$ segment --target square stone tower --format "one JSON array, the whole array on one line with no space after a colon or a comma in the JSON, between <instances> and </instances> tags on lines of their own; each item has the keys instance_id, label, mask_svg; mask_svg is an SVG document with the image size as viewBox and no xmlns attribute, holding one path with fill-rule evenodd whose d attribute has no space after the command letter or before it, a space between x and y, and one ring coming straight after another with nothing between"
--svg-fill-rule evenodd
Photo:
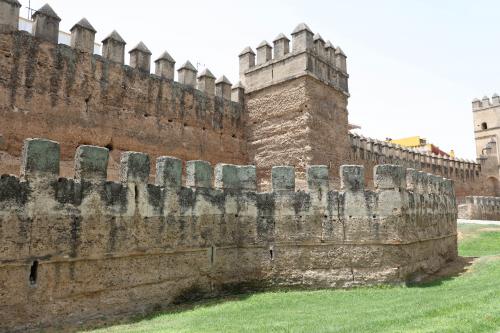
<instances>
[{"instance_id":1,"label":"square stone tower","mask_svg":"<svg viewBox=\"0 0 500 333\"><path fill-rule=\"evenodd\" d=\"M496 94L491 97L491 101L489 97L485 96L482 100L476 99L472 102L474 126L474 130L476 145L476 152L478 160L481 164L482 174L499 179L500 163L498 157L499 155L497 143L500 136L500 97Z\"/></svg>"},{"instance_id":2,"label":"square stone tower","mask_svg":"<svg viewBox=\"0 0 500 333\"><path fill-rule=\"evenodd\" d=\"M308 165L326 165L330 167L331 179L338 180L338 168L347 159L348 139L348 78L345 55L339 47L335 48L331 42L325 42L319 34L314 35L308 26L303 23L298 25L292 33L292 48L288 38L283 34L279 34L273 42L273 47L264 40L257 48L257 57L250 47L245 48L239 56L240 64L240 79L245 88L245 100L248 114L247 125L250 161L256 164L259 171L260 186L264 189L268 188L271 167L277 165L290 165L295 167L297 172L297 185L300 189L305 183L305 171Z\"/></svg>"}]
</instances>

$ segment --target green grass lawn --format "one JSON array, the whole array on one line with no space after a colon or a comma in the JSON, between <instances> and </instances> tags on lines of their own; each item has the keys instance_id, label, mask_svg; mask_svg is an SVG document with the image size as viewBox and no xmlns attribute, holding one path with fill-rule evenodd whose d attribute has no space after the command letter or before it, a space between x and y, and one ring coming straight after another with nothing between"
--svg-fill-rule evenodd
<instances>
[{"instance_id":1,"label":"green grass lawn","mask_svg":"<svg viewBox=\"0 0 500 333\"><path fill-rule=\"evenodd\" d=\"M223 301L212 301L196 303L192 309L158 315L144 319L132 324L116 326L93 332L308 332L500 332L500 226L460 225L460 254L464 256L481 256L467 272L459 276L416 286L376 287L347 290L296 291L290 292L269 292L243 296Z\"/></svg>"}]
</instances>

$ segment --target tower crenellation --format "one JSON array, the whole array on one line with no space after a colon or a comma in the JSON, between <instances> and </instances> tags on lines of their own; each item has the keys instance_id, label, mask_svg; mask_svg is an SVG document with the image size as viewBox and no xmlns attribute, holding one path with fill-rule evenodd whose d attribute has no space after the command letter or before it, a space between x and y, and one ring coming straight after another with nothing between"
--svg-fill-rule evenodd
<instances>
[{"instance_id":1,"label":"tower crenellation","mask_svg":"<svg viewBox=\"0 0 500 333\"><path fill-rule=\"evenodd\" d=\"M175 61L170 54L166 51L164 51L160 56L159 58L155 60L155 74L163 78L170 80L174 80L175 68Z\"/></svg>"},{"instance_id":2,"label":"tower crenellation","mask_svg":"<svg viewBox=\"0 0 500 333\"><path fill-rule=\"evenodd\" d=\"M59 24L61 19L51 7L47 4L46 4L35 12L32 17L34 21L33 26L33 34L34 36L48 41L54 43L58 44L59 28Z\"/></svg>"},{"instance_id":3,"label":"tower crenellation","mask_svg":"<svg viewBox=\"0 0 500 333\"><path fill-rule=\"evenodd\" d=\"M257 65L263 64L271 60L272 58L272 48L270 44L266 41L264 40L258 45L256 49L257 51Z\"/></svg>"},{"instance_id":4,"label":"tower crenellation","mask_svg":"<svg viewBox=\"0 0 500 333\"><path fill-rule=\"evenodd\" d=\"M215 84L216 78L208 68L206 68L199 74L197 79L198 81L197 85L197 89L205 93L210 96L214 96L215 92Z\"/></svg>"},{"instance_id":5,"label":"tower crenellation","mask_svg":"<svg viewBox=\"0 0 500 333\"><path fill-rule=\"evenodd\" d=\"M120 64L124 64L125 60L125 48L126 42L119 34L115 29L102 41L102 52L103 58Z\"/></svg>"},{"instance_id":6,"label":"tower crenellation","mask_svg":"<svg viewBox=\"0 0 500 333\"><path fill-rule=\"evenodd\" d=\"M216 92L216 96L221 97L228 100L231 100L231 94L232 84L229 80L225 75L224 75L215 81Z\"/></svg>"},{"instance_id":7,"label":"tower crenellation","mask_svg":"<svg viewBox=\"0 0 500 333\"><path fill-rule=\"evenodd\" d=\"M79 50L83 52L93 53L94 49L95 37L96 31L86 18L83 18L70 29L71 33L71 47Z\"/></svg>"},{"instance_id":8,"label":"tower crenellation","mask_svg":"<svg viewBox=\"0 0 500 333\"><path fill-rule=\"evenodd\" d=\"M144 72L150 72L151 58L152 53L142 41L129 51L130 57L130 66Z\"/></svg>"},{"instance_id":9,"label":"tower crenellation","mask_svg":"<svg viewBox=\"0 0 500 333\"><path fill-rule=\"evenodd\" d=\"M310 75L336 88L344 93L348 94L346 55L339 47L335 48L331 42L326 42L319 33L314 34L305 23L301 23L292 31L292 49L290 53L290 39L282 33L275 37L272 46L265 40L256 47L257 54L248 46L239 54L240 70L240 79L247 88L247 93L271 85L302 75Z\"/></svg>"},{"instance_id":10,"label":"tower crenellation","mask_svg":"<svg viewBox=\"0 0 500 333\"><path fill-rule=\"evenodd\" d=\"M196 69L188 59L177 71L178 71L178 81L183 84L188 85L186 86L196 87L196 83L197 71Z\"/></svg>"},{"instance_id":11,"label":"tower crenellation","mask_svg":"<svg viewBox=\"0 0 500 333\"><path fill-rule=\"evenodd\" d=\"M21 4L18 0L0 0L0 33L14 31L18 30L18 21Z\"/></svg>"},{"instance_id":12,"label":"tower crenellation","mask_svg":"<svg viewBox=\"0 0 500 333\"><path fill-rule=\"evenodd\" d=\"M290 51L290 42L289 38L282 33L281 33L273 40L274 50L274 59L283 57L289 53Z\"/></svg>"}]
</instances>

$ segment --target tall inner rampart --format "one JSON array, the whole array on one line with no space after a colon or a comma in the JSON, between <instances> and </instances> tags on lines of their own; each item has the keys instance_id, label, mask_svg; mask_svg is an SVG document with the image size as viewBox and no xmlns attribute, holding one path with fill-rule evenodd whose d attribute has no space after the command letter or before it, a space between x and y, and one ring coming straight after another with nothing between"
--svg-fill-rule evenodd
<instances>
[{"instance_id":1,"label":"tall inner rampart","mask_svg":"<svg viewBox=\"0 0 500 333\"><path fill-rule=\"evenodd\" d=\"M107 146L111 151L109 176L117 180L120 154L124 151L134 150L147 152L154 157L169 154L185 159L204 159L214 163L220 162L246 164L248 160L244 130L244 108L241 101L231 102L231 84L226 81L217 83L210 71L199 72L188 62L179 68L179 82L174 81L174 60L166 53L156 61L156 74L150 74L148 65L135 61L137 54L152 58L143 44L133 49L130 54L131 66L123 65L124 44L113 45L121 37L114 31L102 44L122 56L118 58L110 51L102 57L77 48L51 42L22 31L0 34L0 142L1 160L0 173L15 173L19 168L19 154L25 137L46 137L61 142L62 163L61 174L72 177L73 151L81 144ZM74 35L80 27L75 24Z\"/></svg>"}]
</instances>

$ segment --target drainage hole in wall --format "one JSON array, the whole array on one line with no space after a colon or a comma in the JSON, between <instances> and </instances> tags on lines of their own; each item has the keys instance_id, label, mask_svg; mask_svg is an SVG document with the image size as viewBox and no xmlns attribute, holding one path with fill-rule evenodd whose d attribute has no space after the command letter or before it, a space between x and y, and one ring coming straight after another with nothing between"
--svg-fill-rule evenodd
<instances>
[{"instance_id":1,"label":"drainage hole in wall","mask_svg":"<svg viewBox=\"0 0 500 333\"><path fill-rule=\"evenodd\" d=\"M110 152L113 151L113 147L112 143L110 143L106 145L105 148L107 148Z\"/></svg>"},{"instance_id":2,"label":"drainage hole in wall","mask_svg":"<svg viewBox=\"0 0 500 333\"><path fill-rule=\"evenodd\" d=\"M172 119L168 119L168 122L171 123L174 121Z\"/></svg>"},{"instance_id":3,"label":"drainage hole in wall","mask_svg":"<svg viewBox=\"0 0 500 333\"><path fill-rule=\"evenodd\" d=\"M29 280L31 286L32 286L36 285L37 281L38 262L36 259L32 264L30 269L30 273Z\"/></svg>"}]
</instances>

